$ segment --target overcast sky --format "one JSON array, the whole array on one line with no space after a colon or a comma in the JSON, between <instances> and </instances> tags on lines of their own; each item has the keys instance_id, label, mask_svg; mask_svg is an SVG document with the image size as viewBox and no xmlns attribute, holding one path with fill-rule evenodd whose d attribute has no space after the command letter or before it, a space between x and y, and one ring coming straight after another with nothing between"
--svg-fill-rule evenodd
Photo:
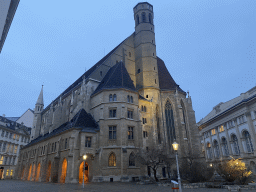
<instances>
[{"instance_id":1,"label":"overcast sky","mask_svg":"<svg viewBox=\"0 0 256 192\"><path fill-rule=\"evenodd\" d=\"M33 110L43 83L44 85L44 97L45 107L86 71L122 41L134 32L134 26L133 7L139 2L134 0L100 0L96 1L80 0L46 0L42 1L26 0L20 2L0 56L0 115L4 114L8 117L20 117L29 107ZM169 71L176 82L185 91L189 90L192 100L197 122L211 111L214 106L221 102L225 102L256 86L255 44L256 40L256 0L165 0L152 0L148 2L153 5L157 56L164 60Z\"/></svg>"}]
</instances>

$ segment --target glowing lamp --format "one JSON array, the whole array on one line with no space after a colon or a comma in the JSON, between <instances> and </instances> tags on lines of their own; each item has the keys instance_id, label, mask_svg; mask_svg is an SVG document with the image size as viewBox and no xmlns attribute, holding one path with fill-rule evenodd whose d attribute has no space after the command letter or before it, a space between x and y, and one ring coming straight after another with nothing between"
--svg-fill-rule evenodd
<instances>
[{"instance_id":1,"label":"glowing lamp","mask_svg":"<svg viewBox=\"0 0 256 192\"><path fill-rule=\"evenodd\" d=\"M172 144L174 151L178 151L179 145L177 142L175 142Z\"/></svg>"}]
</instances>

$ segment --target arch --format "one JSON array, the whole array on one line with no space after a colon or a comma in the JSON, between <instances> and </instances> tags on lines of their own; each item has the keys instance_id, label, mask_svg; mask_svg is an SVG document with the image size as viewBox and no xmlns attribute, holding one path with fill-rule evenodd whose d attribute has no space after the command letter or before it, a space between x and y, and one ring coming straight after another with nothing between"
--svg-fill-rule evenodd
<instances>
[{"instance_id":1,"label":"arch","mask_svg":"<svg viewBox=\"0 0 256 192\"><path fill-rule=\"evenodd\" d=\"M129 166L135 166L135 156L133 152L131 152L129 156Z\"/></svg>"},{"instance_id":2,"label":"arch","mask_svg":"<svg viewBox=\"0 0 256 192\"><path fill-rule=\"evenodd\" d=\"M116 156L114 152L111 152L108 159L108 166L111 167L115 167L116 165Z\"/></svg>"},{"instance_id":3,"label":"arch","mask_svg":"<svg viewBox=\"0 0 256 192\"><path fill-rule=\"evenodd\" d=\"M231 138L233 149L234 156L235 155L239 155L240 153L240 151L237 137L234 133L233 135L232 133Z\"/></svg>"},{"instance_id":4,"label":"arch","mask_svg":"<svg viewBox=\"0 0 256 192\"><path fill-rule=\"evenodd\" d=\"M113 96L113 101L117 101L117 97L115 93Z\"/></svg>"},{"instance_id":5,"label":"arch","mask_svg":"<svg viewBox=\"0 0 256 192\"><path fill-rule=\"evenodd\" d=\"M67 172L67 161L65 157L62 164L62 169L61 174L60 183L65 183L66 176Z\"/></svg>"},{"instance_id":6,"label":"arch","mask_svg":"<svg viewBox=\"0 0 256 192\"><path fill-rule=\"evenodd\" d=\"M136 15L136 23L138 26L140 22L139 18L139 15Z\"/></svg>"},{"instance_id":7,"label":"arch","mask_svg":"<svg viewBox=\"0 0 256 192\"><path fill-rule=\"evenodd\" d=\"M40 173L40 168L41 166L39 162L37 168L36 181L39 181Z\"/></svg>"},{"instance_id":8,"label":"arch","mask_svg":"<svg viewBox=\"0 0 256 192\"><path fill-rule=\"evenodd\" d=\"M219 145L217 141L218 140L214 140L213 144L214 142L214 145L215 157L218 158L220 157L220 154Z\"/></svg>"},{"instance_id":9,"label":"arch","mask_svg":"<svg viewBox=\"0 0 256 192\"><path fill-rule=\"evenodd\" d=\"M144 12L142 12L142 23L145 23L146 21L146 13Z\"/></svg>"},{"instance_id":10,"label":"arch","mask_svg":"<svg viewBox=\"0 0 256 192\"><path fill-rule=\"evenodd\" d=\"M245 139L245 143L246 147L248 153L252 153L254 151L251 139L251 137L248 131L246 129L245 132L244 130L242 134L244 141Z\"/></svg>"},{"instance_id":11,"label":"arch","mask_svg":"<svg viewBox=\"0 0 256 192\"><path fill-rule=\"evenodd\" d=\"M48 165L46 176L46 182L50 182L51 174L51 160L50 162L49 160Z\"/></svg>"},{"instance_id":12,"label":"arch","mask_svg":"<svg viewBox=\"0 0 256 192\"><path fill-rule=\"evenodd\" d=\"M30 163L28 176L27 180L30 181L32 168L32 165Z\"/></svg>"},{"instance_id":13,"label":"arch","mask_svg":"<svg viewBox=\"0 0 256 192\"><path fill-rule=\"evenodd\" d=\"M130 96L128 94L127 98L127 102L130 102Z\"/></svg>"},{"instance_id":14,"label":"arch","mask_svg":"<svg viewBox=\"0 0 256 192\"><path fill-rule=\"evenodd\" d=\"M130 96L130 102L133 103L133 96Z\"/></svg>"},{"instance_id":15,"label":"arch","mask_svg":"<svg viewBox=\"0 0 256 192\"><path fill-rule=\"evenodd\" d=\"M150 12L148 16L149 20L149 23L152 24L152 14Z\"/></svg>"},{"instance_id":16,"label":"arch","mask_svg":"<svg viewBox=\"0 0 256 192\"><path fill-rule=\"evenodd\" d=\"M173 111L172 106L169 100L168 99L165 105L165 114L166 122L167 136L169 144L170 146L174 141L175 140L176 140L175 130L174 123Z\"/></svg>"},{"instance_id":17,"label":"arch","mask_svg":"<svg viewBox=\"0 0 256 192\"><path fill-rule=\"evenodd\" d=\"M109 97L109 102L112 102L113 101L112 94L110 94Z\"/></svg>"},{"instance_id":18,"label":"arch","mask_svg":"<svg viewBox=\"0 0 256 192\"><path fill-rule=\"evenodd\" d=\"M225 137L222 137L221 139L223 151L223 155L225 156L229 156L229 153L227 141Z\"/></svg>"},{"instance_id":19,"label":"arch","mask_svg":"<svg viewBox=\"0 0 256 192\"><path fill-rule=\"evenodd\" d=\"M83 181L83 169L84 171L84 181L87 182L89 181L89 167L87 162L85 162L85 171L84 168L84 161L82 162L81 163L79 167L79 183L82 183Z\"/></svg>"},{"instance_id":20,"label":"arch","mask_svg":"<svg viewBox=\"0 0 256 192\"><path fill-rule=\"evenodd\" d=\"M142 104L141 107L141 111L144 111L144 108Z\"/></svg>"}]
</instances>

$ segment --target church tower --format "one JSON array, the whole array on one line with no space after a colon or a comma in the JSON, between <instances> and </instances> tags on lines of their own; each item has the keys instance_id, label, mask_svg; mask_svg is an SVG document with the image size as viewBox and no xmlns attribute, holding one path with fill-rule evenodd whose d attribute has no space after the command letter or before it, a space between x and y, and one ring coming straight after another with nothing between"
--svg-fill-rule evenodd
<instances>
[{"instance_id":1,"label":"church tower","mask_svg":"<svg viewBox=\"0 0 256 192\"><path fill-rule=\"evenodd\" d=\"M155 36L154 27L154 21L153 6L146 2L138 3L134 8L135 32L134 44L135 48L135 62L136 84L136 88L142 96L148 99L152 98L157 99L159 90L159 85L158 72L156 52Z\"/></svg>"},{"instance_id":2,"label":"church tower","mask_svg":"<svg viewBox=\"0 0 256 192\"><path fill-rule=\"evenodd\" d=\"M33 128L32 126L31 140L35 139L36 138L40 135L41 123L41 114L44 108L43 93L43 84L41 90L41 91L39 95L38 99L35 105L34 113Z\"/></svg>"}]
</instances>

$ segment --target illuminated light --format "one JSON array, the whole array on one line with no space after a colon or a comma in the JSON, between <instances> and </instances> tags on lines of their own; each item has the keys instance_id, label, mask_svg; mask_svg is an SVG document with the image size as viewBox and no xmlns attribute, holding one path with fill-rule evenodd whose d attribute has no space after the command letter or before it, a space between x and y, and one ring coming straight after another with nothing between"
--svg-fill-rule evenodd
<instances>
[{"instance_id":1,"label":"illuminated light","mask_svg":"<svg viewBox=\"0 0 256 192\"><path fill-rule=\"evenodd\" d=\"M177 142L175 142L172 144L174 151L178 151L179 145Z\"/></svg>"}]
</instances>

